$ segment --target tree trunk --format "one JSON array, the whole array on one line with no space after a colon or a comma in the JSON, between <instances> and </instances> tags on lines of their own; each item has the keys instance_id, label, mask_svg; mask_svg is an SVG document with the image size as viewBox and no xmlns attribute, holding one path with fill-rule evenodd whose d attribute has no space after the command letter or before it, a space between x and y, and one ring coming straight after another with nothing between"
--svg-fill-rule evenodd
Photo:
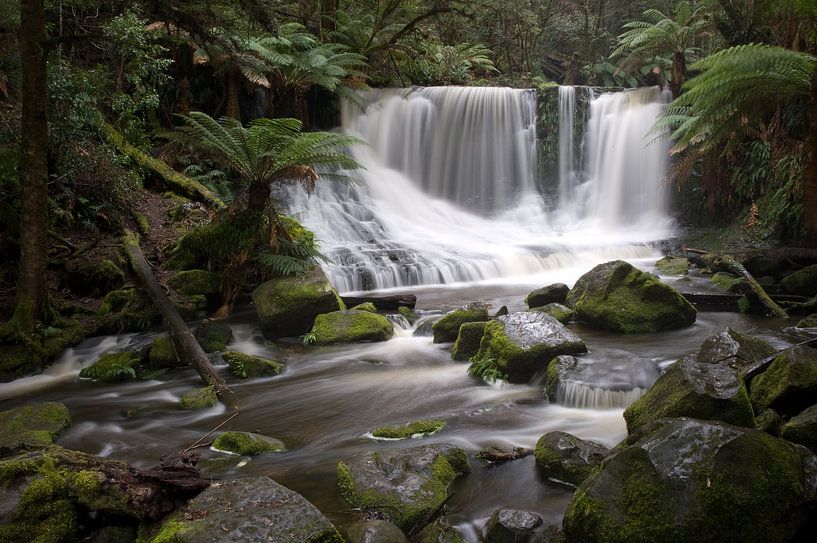
<instances>
[{"instance_id":1,"label":"tree trunk","mask_svg":"<svg viewBox=\"0 0 817 543\"><path fill-rule=\"evenodd\" d=\"M156 280L140 248L138 238L135 234L127 231L124 237L124 245L131 264L141 284L163 316L167 324L174 349L179 359L183 361L189 361L206 383L214 388L215 392L221 396L230 390L223 378L216 371L205 353L186 324L168 298L164 291Z\"/></svg>"},{"instance_id":2,"label":"tree trunk","mask_svg":"<svg viewBox=\"0 0 817 543\"><path fill-rule=\"evenodd\" d=\"M807 244L812 247L817 247L817 69L814 70L811 80L811 95L809 107L809 129L806 148L808 156L803 178L803 210Z\"/></svg>"},{"instance_id":3,"label":"tree trunk","mask_svg":"<svg viewBox=\"0 0 817 543\"><path fill-rule=\"evenodd\" d=\"M226 111L227 116L241 121L241 116L239 100L240 84L237 74L231 72L226 75L227 96Z\"/></svg>"},{"instance_id":4,"label":"tree trunk","mask_svg":"<svg viewBox=\"0 0 817 543\"><path fill-rule=\"evenodd\" d=\"M685 79L686 69L686 62L684 52L675 52L673 56L672 72L671 77L670 88L674 99L678 97Z\"/></svg>"},{"instance_id":5,"label":"tree trunk","mask_svg":"<svg viewBox=\"0 0 817 543\"><path fill-rule=\"evenodd\" d=\"M23 0L20 5L20 42L22 66L22 141L20 213L21 217L20 240L21 251L17 286L15 311L10 326L15 332L30 335L34 332L36 323L47 316L48 298L46 270L48 262L47 251L48 230L47 183L48 168L47 163L48 135L47 109L48 103L44 0Z\"/></svg>"},{"instance_id":6,"label":"tree trunk","mask_svg":"<svg viewBox=\"0 0 817 543\"><path fill-rule=\"evenodd\" d=\"M337 4L337 0L321 0L321 19L320 23L321 29L321 38L323 42L332 41L328 35L336 30L337 23L336 18Z\"/></svg>"}]
</instances>

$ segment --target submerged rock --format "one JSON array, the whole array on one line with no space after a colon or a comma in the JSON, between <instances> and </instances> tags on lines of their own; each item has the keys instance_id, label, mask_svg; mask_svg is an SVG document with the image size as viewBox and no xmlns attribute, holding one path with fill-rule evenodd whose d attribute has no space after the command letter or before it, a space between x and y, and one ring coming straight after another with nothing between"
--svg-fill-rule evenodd
<instances>
[{"instance_id":1,"label":"submerged rock","mask_svg":"<svg viewBox=\"0 0 817 543\"><path fill-rule=\"evenodd\" d=\"M331 523L318 509L299 494L266 477L254 477L216 483L186 504L183 508L165 520L158 535L152 539L152 543L176 542L183 543L329 543L343 543L343 539Z\"/></svg>"},{"instance_id":2,"label":"submerged rock","mask_svg":"<svg viewBox=\"0 0 817 543\"><path fill-rule=\"evenodd\" d=\"M542 518L535 513L522 510L501 508L493 512L486 525L485 532L485 543L529 543L533 541L536 531L543 523Z\"/></svg>"},{"instance_id":3,"label":"submerged rock","mask_svg":"<svg viewBox=\"0 0 817 543\"><path fill-rule=\"evenodd\" d=\"M760 412L769 407L786 416L793 416L815 403L817 399L817 349L801 346L788 349L779 354L765 372L754 378L751 383L751 399L756 411Z\"/></svg>"},{"instance_id":4,"label":"submerged rock","mask_svg":"<svg viewBox=\"0 0 817 543\"><path fill-rule=\"evenodd\" d=\"M242 379L247 378L271 375L279 375L283 370L283 365L276 361L260 357L232 351L222 353L222 358L227 364L234 375Z\"/></svg>"},{"instance_id":5,"label":"submerged rock","mask_svg":"<svg viewBox=\"0 0 817 543\"><path fill-rule=\"evenodd\" d=\"M320 268L316 267L302 275L293 277L280 278L265 282L253 291L252 298L259 318L262 331L267 337L295 337L306 333L310 330L317 315L345 309L343 303Z\"/></svg>"},{"instance_id":6,"label":"submerged rock","mask_svg":"<svg viewBox=\"0 0 817 543\"><path fill-rule=\"evenodd\" d=\"M580 319L604 329L622 333L640 333L664 331L686 327L695 322L696 310L681 294L652 275L642 272L626 262L618 260L599 265L581 277L567 296L566 305L576 310Z\"/></svg>"},{"instance_id":7,"label":"submerged rock","mask_svg":"<svg viewBox=\"0 0 817 543\"><path fill-rule=\"evenodd\" d=\"M180 398L180 408L187 410L196 410L209 408L218 404L218 398L212 386L189 390Z\"/></svg>"},{"instance_id":8,"label":"submerged rock","mask_svg":"<svg viewBox=\"0 0 817 543\"><path fill-rule=\"evenodd\" d=\"M355 306L350 309L352 310L367 311L373 313L377 313L377 308L374 303L370 302L365 302Z\"/></svg>"},{"instance_id":9,"label":"submerged rock","mask_svg":"<svg viewBox=\"0 0 817 543\"><path fill-rule=\"evenodd\" d=\"M487 324L478 354L473 357L469 372L473 375L484 378L497 378L516 383L528 382L537 372L545 370L549 361L558 355L586 353L587 349L583 341L554 318L543 313L533 312L523 312L501 317Z\"/></svg>"},{"instance_id":10,"label":"submerged rock","mask_svg":"<svg viewBox=\"0 0 817 543\"><path fill-rule=\"evenodd\" d=\"M566 284L560 283L555 283L533 291L528 294L524 301L529 308L540 307L553 303L564 304L570 289Z\"/></svg>"},{"instance_id":11,"label":"submerged rock","mask_svg":"<svg viewBox=\"0 0 817 543\"><path fill-rule=\"evenodd\" d=\"M460 325L459 333L451 351L451 355L452 359L460 361L467 361L479 351L480 343L483 336L487 322L471 322Z\"/></svg>"},{"instance_id":12,"label":"submerged rock","mask_svg":"<svg viewBox=\"0 0 817 543\"><path fill-rule=\"evenodd\" d=\"M405 532L416 530L429 522L432 516L446 500L448 487L457 477L470 471L466 453L460 448L446 444L432 444L413 448L381 450L359 455L349 461L338 463L338 485L341 496L353 506L375 511L392 521Z\"/></svg>"},{"instance_id":13,"label":"submerged rock","mask_svg":"<svg viewBox=\"0 0 817 543\"><path fill-rule=\"evenodd\" d=\"M817 295L817 265L812 265L786 276L781 280L781 284L787 293L810 297Z\"/></svg>"},{"instance_id":14,"label":"submerged rock","mask_svg":"<svg viewBox=\"0 0 817 543\"><path fill-rule=\"evenodd\" d=\"M131 351L104 354L92 365L81 370L79 374L79 378L85 378L95 380L101 382L117 382L133 380L137 379L137 373L141 361L139 353Z\"/></svg>"},{"instance_id":15,"label":"submerged rock","mask_svg":"<svg viewBox=\"0 0 817 543\"><path fill-rule=\"evenodd\" d=\"M679 257L667 256L658 260L655 265L655 268L660 274L668 276L682 276L687 274L689 269L689 262L687 258Z\"/></svg>"},{"instance_id":16,"label":"submerged rock","mask_svg":"<svg viewBox=\"0 0 817 543\"><path fill-rule=\"evenodd\" d=\"M554 479L574 485L578 485L591 474L593 470L611 452L608 448L590 441L583 440L566 432L556 431L544 435L538 440L535 450L535 462L540 473L545 477Z\"/></svg>"},{"instance_id":17,"label":"submerged rock","mask_svg":"<svg viewBox=\"0 0 817 543\"><path fill-rule=\"evenodd\" d=\"M551 303L544 306L538 307L533 307L528 311L537 312L542 312L555 318L561 323L566 324L574 320L576 313L575 311L559 303Z\"/></svg>"},{"instance_id":18,"label":"submerged rock","mask_svg":"<svg viewBox=\"0 0 817 543\"><path fill-rule=\"evenodd\" d=\"M486 304L482 302L476 302L463 306L449 313L434 323L432 327L434 338L433 343L454 342L458 336L461 324L472 322L484 322L490 319Z\"/></svg>"},{"instance_id":19,"label":"submerged rock","mask_svg":"<svg viewBox=\"0 0 817 543\"><path fill-rule=\"evenodd\" d=\"M286 451L286 447L283 442L277 439L259 434L246 432L229 431L222 434L213 442L212 446L216 449L244 456L256 456L274 452L281 452Z\"/></svg>"},{"instance_id":20,"label":"submerged rock","mask_svg":"<svg viewBox=\"0 0 817 543\"><path fill-rule=\"evenodd\" d=\"M208 353L223 351L233 338L232 330L228 325L217 322L206 321L195 329L194 335L204 351Z\"/></svg>"},{"instance_id":21,"label":"submerged rock","mask_svg":"<svg viewBox=\"0 0 817 543\"><path fill-rule=\"evenodd\" d=\"M391 338L394 332L392 323L386 317L372 312L356 310L344 310L318 315L315 319L311 332L316 344L351 343L365 341L385 341Z\"/></svg>"},{"instance_id":22,"label":"submerged rock","mask_svg":"<svg viewBox=\"0 0 817 543\"><path fill-rule=\"evenodd\" d=\"M24 449L41 448L50 445L58 434L71 425L71 417L65 404L54 402L30 404L0 412L0 456Z\"/></svg>"},{"instance_id":23,"label":"submerged rock","mask_svg":"<svg viewBox=\"0 0 817 543\"><path fill-rule=\"evenodd\" d=\"M419 420L400 425L391 425L378 428L372 431L373 437L392 439L408 439L416 436L420 437L434 433L445 427L445 422L441 420Z\"/></svg>"},{"instance_id":24,"label":"submerged rock","mask_svg":"<svg viewBox=\"0 0 817 543\"><path fill-rule=\"evenodd\" d=\"M817 458L805 449L754 429L736 427L722 423L682 418L664 420L654 423L641 434L631 437L603 462L600 469L592 474L578 487L564 517L563 526L567 541L644 542L667 541L707 541L782 542L800 540L808 534L801 532L815 505L817 477Z\"/></svg>"},{"instance_id":25,"label":"submerged rock","mask_svg":"<svg viewBox=\"0 0 817 543\"><path fill-rule=\"evenodd\" d=\"M349 543L408 543L408 540L404 534L397 526L390 522L382 520L365 520L354 524L346 529L346 538Z\"/></svg>"}]
</instances>

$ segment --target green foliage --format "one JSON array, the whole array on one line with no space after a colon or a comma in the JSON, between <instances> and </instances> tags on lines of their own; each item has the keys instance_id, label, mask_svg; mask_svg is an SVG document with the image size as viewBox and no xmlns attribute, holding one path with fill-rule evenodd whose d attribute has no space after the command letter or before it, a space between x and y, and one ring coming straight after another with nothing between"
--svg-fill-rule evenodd
<instances>
[{"instance_id":1,"label":"green foliage","mask_svg":"<svg viewBox=\"0 0 817 543\"><path fill-rule=\"evenodd\" d=\"M231 181L226 173L217 169L207 169L198 164L190 164L184 169L183 173L188 176L197 181L215 193L223 202L228 203L232 202L235 197L235 189Z\"/></svg>"},{"instance_id":2,"label":"green foliage","mask_svg":"<svg viewBox=\"0 0 817 543\"><path fill-rule=\"evenodd\" d=\"M423 85L464 84L479 75L486 75L498 72L490 57L491 51L482 44L461 43L453 46L429 41L420 43L414 51L404 53L399 56L403 63L405 72L413 83Z\"/></svg>"}]
</instances>

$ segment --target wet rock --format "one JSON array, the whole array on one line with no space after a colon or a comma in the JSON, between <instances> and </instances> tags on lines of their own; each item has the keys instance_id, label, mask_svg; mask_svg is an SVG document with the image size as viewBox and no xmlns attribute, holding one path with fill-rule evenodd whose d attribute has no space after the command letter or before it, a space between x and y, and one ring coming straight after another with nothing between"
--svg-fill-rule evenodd
<instances>
[{"instance_id":1,"label":"wet rock","mask_svg":"<svg viewBox=\"0 0 817 543\"><path fill-rule=\"evenodd\" d=\"M740 291L743 279L731 274L727 272L717 272L710 278L710 282L721 291L726 292L737 293Z\"/></svg>"},{"instance_id":2,"label":"wet rock","mask_svg":"<svg viewBox=\"0 0 817 543\"><path fill-rule=\"evenodd\" d=\"M217 322L205 321L195 329L194 335L204 351L208 353L223 351L233 338L232 330L228 325Z\"/></svg>"},{"instance_id":3,"label":"wet rock","mask_svg":"<svg viewBox=\"0 0 817 543\"><path fill-rule=\"evenodd\" d=\"M430 316L421 318L418 323L412 334L413 336L418 337L428 337L433 335L433 326L435 322L439 319L434 316Z\"/></svg>"},{"instance_id":4,"label":"wet rock","mask_svg":"<svg viewBox=\"0 0 817 543\"><path fill-rule=\"evenodd\" d=\"M459 532L449 524L445 518L439 517L420 531L418 538L419 543L464 543L464 540Z\"/></svg>"},{"instance_id":5,"label":"wet rock","mask_svg":"<svg viewBox=\"0 0 817 543\"><path fill-rule=\"evenodd\" d=\"M344 309L343 303L321 270L316 267L300 276L275 279L264 283L253 291L252 298L259 318L262 331L267 337L295 337L306 333L310 330L317 315Z\"/></svg>"},{"instance_id":6,"label":"wet rock","mask_svg":"<svg viewBox=\"0 0 817 543\"><path fill-rule=\"evenodd\" d=\"M587 478L593 470L611 452L608 448L592 442L580 439L570 434L558 430L544 435L538 440L535 450L535 460L537 468L543 476L565 482L573 485L577 485Z\"/></svg>"},{"instance_id":7,"label":"wet rock","mask_svg":"<svg viewBox=\"0 0 817 543\"><path fill-rule=\"evenodd\" d=\"M781 285L787 293L810 297L817 295L817 265L812 265L784 277L781 281Z\"/></svg>"},{"instance_id":8,"label":"wet rock","mask_svg":"<svg viewBox=\"0 0 817 543\"><path fill-rule=\"evenodd\" d=\"M128 331L141 331L161 322L162 316L144 292L140 289L129 288L112 291L105 295L96 315L98 334L117 334Z\"/></svg>"},{"instance_id":9,"label":"wet rock","mask_svg":"<svg viewBox=\"0 0 817 543\"><path fill-rule=\"evenodd\" d=\"M785 416L793 416L815 403L817 396L817 349L806 347L794 347L784 351L776 357L767 370L753 379L751 385L751 399L756 411L760 412L767 408L772 408Z\"/></svg>"},{"instance_id":10,"label":"wet rock","mask_svg":"<svg viewBox=\"0 0 817 543\"><path fill-rule=\"evenodd\" d=\"M551 303L541 307L533 307L528 311L535 312L542 312L555 318L561 323L566 324L574 320L576 313L575 311L559 303Z\"/></svg>"},{"instance_id":11,"label":"wet rock","mask_svg":"<svg viewBox=\"0 0 817 543\"><path fill-rule=\"evenodd\" d=\"M482 302L473 302L449 313L434 323L432 327L434 338L434 343L452 342L456 340L461 325L470 322L484 322L490 319L486 304Z\"/></svg>"},{"instance_id":12,"label":"wet rock","mask_svg":"<svg viewBox=\"0 0 817 543\"><path fill-rule=\"evenodd\" d=\"M369 520L359 522L354 524L346 530L346 534L348 543L408 543L408 540L401 530L391 522L380 520Z\"/></svg>"},{"instance_id":13,"label":"wet rock","mask_svg":"<svg viewBox=\"0 0 817 543\"><path fill-rule=\"evenodd\" d=\"M30 404L0 412L0 456L24 449L41 448L50 445L58 434L71 425L71 418L65 404L54 402Z\"/></svg>"},{"instance_id":14,"label":"wet rock","mask_svg":"<svg viewBox=\"0 0 817 543\"><path fill-rule=\"evenodd\" d=\"M243 456L256 456L274 452L282 452L287 450L283 442L277 439L259 434L246 432L229 431L220 435L212 444L213 448L223 451L229 452Z\"/></svg>"},{"instance_id":15,"label":"wet rock","mask_svg":"<svg viewBox=\"0 0 817 543\"><path fill-rule=\"evenodd\" d=\"M780 437L783 429L783 421L780 415L772 409L764 409L756 418L756 426L758 429L776 437Z\"/></svg>"},{"instance_id":16,"label":"wet rock","mask_svg":"<svg viewBox=\"0 0 817 543\"><path fill-rule=\"evenodd\" d=\"M689 262L687 258L667 256L658 260L655 265L655 269L662 275L671 276L682 276L687 274L689 269Z\"/></svg>"},{"instance_id":17,"label":"wet rock","mask_svg":"<svg viewBox=\"0 0 817 543\"><path fill-rule=\"evenodd\" d=\"M604 329L622 333L640 333L670 330L690 326L696 320L696 310L682 295L650 274L639 271L628 263L618 260L599 265L581 277L567 296L566 305L574 309L582 320Z\"/></svg>"},{"instance_id":18,"label":"wet rock","mask_svg":"<svg viewBox=\"0 0 817 543\"><path fill-rule=\"evenodd\" d=\"M374 303L370 302L365 302L355 306L350 309L354 310L363 311L367 311L373 313L377 313L377 309Z\"/></svg>"},{"instance_id":19,"label":"wet rock","mask_svg":"<svg viewBox=\"0 0 817 543\"><path fill-rule=\"evenodd\" d=\"M112 260L106 259L98 261L83 258L67 261L65 265L67 286L74 292L82 296L92 296L97 297L102 296L111 291L120 288L125 282L124 272Z\"/></svg>"},{"instance_id":20,"label":"wet rock","mask_svg":"<svg viewBox=\"0 0 817 543\"><path fill-rule=\"evenodd\" d=\"M243 379L248 378L280 374L283 370L283 364L276 361L243 353L230 351L222 353L222 358L229 367L232 373L236 376Z\"/></svg>"},{"instance_id":21,"label":"wet rock","mask_svg":"<svg viewBox=\"0 0 817 543\"><path fill-rule=\"evenodd\" d=\"M316 344L351 343L365 341L385 341L391 338L394 332L392 323L384 316L366 311L352 310L346 310L317 315L311 331Z\"/></svg>"},{"instance_id":22,"label":"wet rock","mask_svg":"<svg viewBox=\"0 0 817 543\"><path fill-rule=\"evenodd\" d=\"M578 487L564 517L563 527L567 541L643 542L660 541L734 541L779 542L796 540L814 507L817 478L817 459L804 448L753 429L736 427L722 423L682 418L658 421L637 435L631 436Z\"/></svg>"},{"instance_id":23,"label":"wet rock","mask_svg":"<svg viewBox=\"0 0 817 543\"><path fill-rule=\"evenodd\" d=\"M197 389L193 389L185 393L180 400L180 408L187 410L196 410L209 408L218 404L218 398L212 386Z\"/></svg>"},{"instance_id":24,"label":"wet rock","mask_svg":"<svg viewBox=\"0 0 817 543\"><path fill-rule=\"evenodd\" d=\"M410 324L414 324L420 317L413 309L406 306L398 306L398 313L406 319ZM432 335L430 333L426 335Z\"/></svg>"},{"instance_id":25,"label":"wet rock","mask_svg":"<svg viewBox=\"0 0 817 543\"><path fill-rule=\"evenodd\" d=\"M446 444L431 444L418 447L382 450L358 455L349 461L338 463L338 485L341 496L353 506L376 511L393 522L405 532L412 532L428 523L432 516L446 500L448 487L457 477L470 471L466 454L462 449Z\"/></svg>"},{"instance_id":26,"label":"wet rock","mask_svg":"<svg viewBox=\"0 0 817 543\"><path fill-rule=\"evenodd\" d=\"M384 426L376 429L371 432L374 437L390 439L406 439L416 437L421 437L435 433L445 427L445 422L437 419L431 420L425 419L410 422L405 424Z\"/></svg>"},{"instance_id":27,"label":"wet rock","mask_svg":"<svg viewBox=\"0 0 817 543\"><path fill-rule=\"evenodd\" d=\"M485 538L486 543L527 543L532 542L537 528L541 526L543 522L540 516L531 512L521 510L501 508L493 512L486 525Z\"/></svg>"},{"instance_id":28,"label":"wet rock","mask_svg":"<svg viewBox=\"0 0 817 543\"><path fill-rule=\"evenodd\" d=\"M755 364L767 358L777 351L769 343L764 340L746 335L730 328L727 328L719 333L706 339L697 353L697 360L702 363L719 364L728 366L737 369L743 378L747 371L751 370Z\"/></svg>"},{"instance_id":29,"label":"wet rock","mask_svg":"<svg viewBox=\"0 0 817 543\"><path fill-rule=\"evenodd\" d=\"M570 370L576 369L577 365L577 361L574 356L564 355L560 355L549 362L547 369L547 380L545 389L548 397L551 402L556 402L559 384L564 382L567 374Z\"/></svg>"},{"instance_id":30,"label":"wet rock","mask_svg":"<svg viewBox=\"0 0 817 543\"><path fill-rule=\"evenodd\" d=\"M154 368L174 368L183 367L190 364L184 364L178 357L169 335L162 335L154 340L150 347L148 358L148 365Z\"/></svg>"},{"instance_id":31,"label":"wet rock","mask_svg":"<svg viewBox=\"0 0 817 543\"><path fill-rule=\"evenodd\" d=\"M629 433L633 433L646 424L659 418L684 416L710 420L718 420L741 426L755 427L754 415L745 385L736 370L724 365L698 362L694 356L688 356L677 362L659 378L653 386L638 400L625 410L624 415Z\"/></svg>"},{"instance_id":32,"label":"wet rock","mask_svg":"<svg viewBox=\"0 0 817 543\"><path fill-rule=\"evenodd\" d=\"M812 314L800 320L796 325L797 328L808 329L812 329L817 328L817 314Z\"/></svg>"},{"instance_id":33,"label":"wet rock","mask_svg":"<svg viewBox=\"0 0 817 543\"><path fill-rule=\"evenodd\" d=\"M817 405L813 405L791 419L782 427L782 437L789 441L800 444L808 448L813 452L817 452Z\"/></svg>"},{"instance_id":34,"label":"wet rock","mask_svg":"<svg viewBox=\"0 0 817 543\"><path fill-rule=\"evenodd\" d=\"M328 519L301 495L266 477L255 477L215 483L166 520L153 542L206 543L229 543L233 542L252 543L343 543L343 539Z\"/></svg>"},{"instance_id":35,"label":"wet rock","mask_svg":"<svg viewBox=\"0 0 817 543\"><path fill-rule=\"evenodd\" d=\"M469 322L461 325L458 336L452 348L451 353L452 359L460 361L467 361L479 351L480 343L483 336L487 322Z\"/></svg>"},{"instance_id":36,"label":"wet rock","mask_svg":"<svg viewBox=\"0 0 817 543\"><path fill-rule=\"evenodd\" d=\"M554 318L543 313L532 312L510 314L488 323L478 353L473 358L468 373L486 379L497 378L516 383L528 382L537 372L545 370L549 361L558 355L586 353L587 349L583 341Z\"/></svg>"},{"instance_id":37,"label":"wet rock","mask_svg":"<svg viewBox=\"0 0 817 543\"><path fill-rule=\"evenodd\" d=\"M496 312L497 313L490 318L494 319L503 316L507 315L510 313L507 307L507 306L504 305L500 307L500 309Z\"/></svg>"},{"instance_id":38,"label":"wet rock","mask_svg":"<svg viewBox=\"0 0 817 543\"><path fill-rule=\"evenodd\" d=\"M110 353L103 355L92 365L81 370L79 374L79 378L86 378L101 382L119 382L133 380L137 379L137 374L141 361L139 352L126 351L117 353Z\"/></svg>"},{"instance_id":39,"label":"wet rock","mask_svg":"<svg viewBox=\"0 0 817 543\"><path fill-rule=\"evenodd\" d=\"M528 294L524 301L529 308L540 307L553 303L564 304L570 289L566 284L560 283L555 283L533 291Z\"/></svg>"}]
</instances>

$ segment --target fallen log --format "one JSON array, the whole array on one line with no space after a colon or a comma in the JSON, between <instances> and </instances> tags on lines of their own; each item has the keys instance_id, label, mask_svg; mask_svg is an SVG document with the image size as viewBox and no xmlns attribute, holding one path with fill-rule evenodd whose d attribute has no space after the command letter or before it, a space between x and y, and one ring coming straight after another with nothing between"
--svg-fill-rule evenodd
<instances>
[{"instance_id":1,"label":"fallen log","mask_svg":"<svg viewBox=\"0 0 817 543\"><path fill-rule=\"evenodd\" d=\"M727 272L744 279L742 286L743 294L761 305L764 309L765 313L771 316L779 318L788 318L787 314L777 303L772 300L762 287L746 269L743 265L737 262L733 257L726 255L713 255L710 257L702 257L712 272Z\"/></svg>"},{"instance_id":2,"label":"fallen log","mask_svg":"<svg viewBox=\"0 0 817 543\"><path fill-rule=\"evenodd\" d=\"M346 296L341 297L346 306L350 308L363 303L373 303L378 310L395 310L402 306L412 309L416 306L417 299L415 295L407 294L402 295L380 296L364 296L360 297Z\"/></svg>"},{"instance_id":3,"label":"fallen log","mask_svg":"<svg viewBox=\"0 0 817 543\"><path fill-rule=\"evenodd\" d=\"M216 393L220 396L230 391L224 379L218 374L191 331L170 301L162 287L155 278L140 248L138 236L127 230L123 238L124 246L132 267L142 286L163 316L168 326L170 338L176 354L180 361L189 361L206 383L213 387Z\"/></svg>"},{"instance_id":4,"label":"fallen log","mask_svg":"<svg viewBox=\"0 0 817 543\"><path fill-rule=\"evenodd\" d=\"M691 303L700 311L719 311L723 310L734 311L740 310L740 306L739 302L744 296L740 294L728 293L703 293L681 292L682 296ZM796 307L806 299L802 296L777 294L779 295L770 295L771 299L778 303L785 304L792 304Z\"/></svg>"}]
</instances>

